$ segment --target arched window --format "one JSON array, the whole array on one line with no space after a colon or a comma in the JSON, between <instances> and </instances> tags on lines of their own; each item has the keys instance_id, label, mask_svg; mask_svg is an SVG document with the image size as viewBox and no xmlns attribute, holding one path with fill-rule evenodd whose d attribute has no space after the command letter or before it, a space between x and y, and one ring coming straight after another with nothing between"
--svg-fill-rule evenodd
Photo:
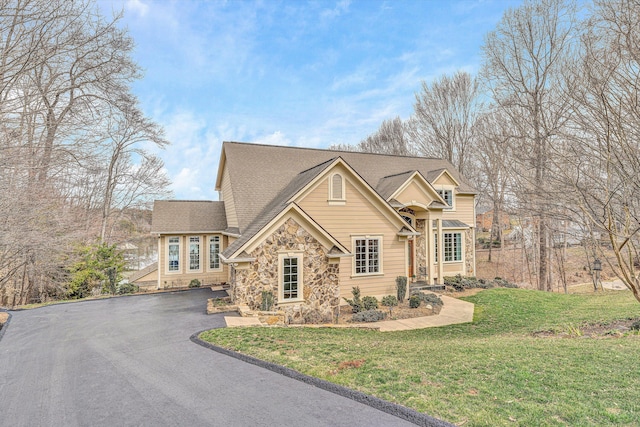
<instances>
[{"instance_id":1,"label":"arched window","mask_svg":"<svg viewBox=\"0 0 640 427\"><path fill-rule=\"evenodd\" d=\"M329 201L345 201L345 185L344 180L341 174L335 172L331 177L329 181Z\"/></svg>"}]
</instances>

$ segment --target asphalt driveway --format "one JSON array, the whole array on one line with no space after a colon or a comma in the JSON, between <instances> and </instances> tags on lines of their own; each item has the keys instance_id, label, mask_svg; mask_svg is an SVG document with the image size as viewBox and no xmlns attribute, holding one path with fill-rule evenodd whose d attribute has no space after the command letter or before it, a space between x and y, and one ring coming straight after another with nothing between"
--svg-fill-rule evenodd
<instances>
[{"instance_id":1,"label":"asphalt driveway","mask_svg":"<svg viewBox=\"0 0 640 427\"><path fill-rule=\"evenodd\" d=\"M402 426L410 423L368 406L199 346L188 340L193 332L225 325L222 315L205 315L206 299L213 295L209 288L190 291L129 297L57 305L15 312L0 344L0 424L15 426L327 426Z\"/></svg>"}]
</instances>

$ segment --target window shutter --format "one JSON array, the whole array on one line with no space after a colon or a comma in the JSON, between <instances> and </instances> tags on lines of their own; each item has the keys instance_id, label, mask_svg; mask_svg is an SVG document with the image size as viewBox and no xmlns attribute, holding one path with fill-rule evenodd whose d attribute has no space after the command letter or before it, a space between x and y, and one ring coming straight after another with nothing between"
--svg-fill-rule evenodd
<instances>
[{"instance_id":1,"label":"window shutter","mask_svg":"<svg viewBox=\"0 0 640 427\"><path fill-rule=\"evenodd\" d=\"M342 184L343 180L342 176L339 174L334 174L332 177L332 199L337 200L341 200L344 198L343 193L343 188Z\"/></svg>"}]
</instances>

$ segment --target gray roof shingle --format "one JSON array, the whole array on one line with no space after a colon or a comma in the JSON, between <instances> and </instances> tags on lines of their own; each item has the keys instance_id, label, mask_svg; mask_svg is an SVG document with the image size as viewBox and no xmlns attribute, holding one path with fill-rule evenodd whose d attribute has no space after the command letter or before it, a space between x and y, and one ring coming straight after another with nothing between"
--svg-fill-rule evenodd
<instances>
[{"instance_id":1,"label":"gray roof shingle","mask_svg":"<svg viewBox=\"0 0 640 427\"><path fill-rule=\"evenodd\" d=\"M156 200L154 203L151 230L152 233L186 233L209 232L223 232L227 229L227 225L224 202L218 201L195 201L173 200Z\"/></svg>"},{"instance_id":2,"label":"gray roof shingle","mask_svg":"<svg viewBox=\"0 0 640 427\"><path fill-rule=\"evenodd\" d=\"M430 158L399 156L293 147L288 147L232 142L225 142L223 146L240 229L244 236L249 226L282 191L303 171L311 169L337 157L341 157L373 188L382 185L379 191L391 194L394 190L393 185L397 181L402 184L400 174L408 174L414 171L418 171L431 182L445 168L460 184L458 193L476 194L476 190L458 172L447 160ZM398 174L397 178L384 180L384 179Z\"/></svg>"}]
</instances>

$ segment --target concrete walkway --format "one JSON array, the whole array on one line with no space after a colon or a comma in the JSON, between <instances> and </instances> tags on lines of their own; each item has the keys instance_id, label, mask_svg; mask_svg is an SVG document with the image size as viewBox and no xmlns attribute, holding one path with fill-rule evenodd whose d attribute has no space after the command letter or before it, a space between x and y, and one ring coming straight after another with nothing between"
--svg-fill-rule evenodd
<instances>
[{"instance_id":1,"label":"concrete walkway","mask_svg":"<svg viewBox=\"0 0 640 427\"><path fill-rule=\"evenodd\" d=\"M443 307L438 315L429 316L406 319L385 321L377 322L376 324L381 332L401 331L443 326L454 324L473 322L474 304L455 298L439 295L444 303Z\"/></svg>"},{"instance_id":2,"label":"concrete walkway","mask_svg":"<svg viewBox=\"0 0 640 427\"><path fill-rule=\"evenodd\" d=\"M383 321L372 323L329 325L295 325L305 327L343 327L376 329L382 332L401 331L443 326L454 324L473 322L474 304L455 298L439 295L444 303L443 307L438 315L419 317L407 319ZM232 317L228 316L224 318L228 327L261 326L262 324L257 317Z\"/></svg>"}]
</instances>

